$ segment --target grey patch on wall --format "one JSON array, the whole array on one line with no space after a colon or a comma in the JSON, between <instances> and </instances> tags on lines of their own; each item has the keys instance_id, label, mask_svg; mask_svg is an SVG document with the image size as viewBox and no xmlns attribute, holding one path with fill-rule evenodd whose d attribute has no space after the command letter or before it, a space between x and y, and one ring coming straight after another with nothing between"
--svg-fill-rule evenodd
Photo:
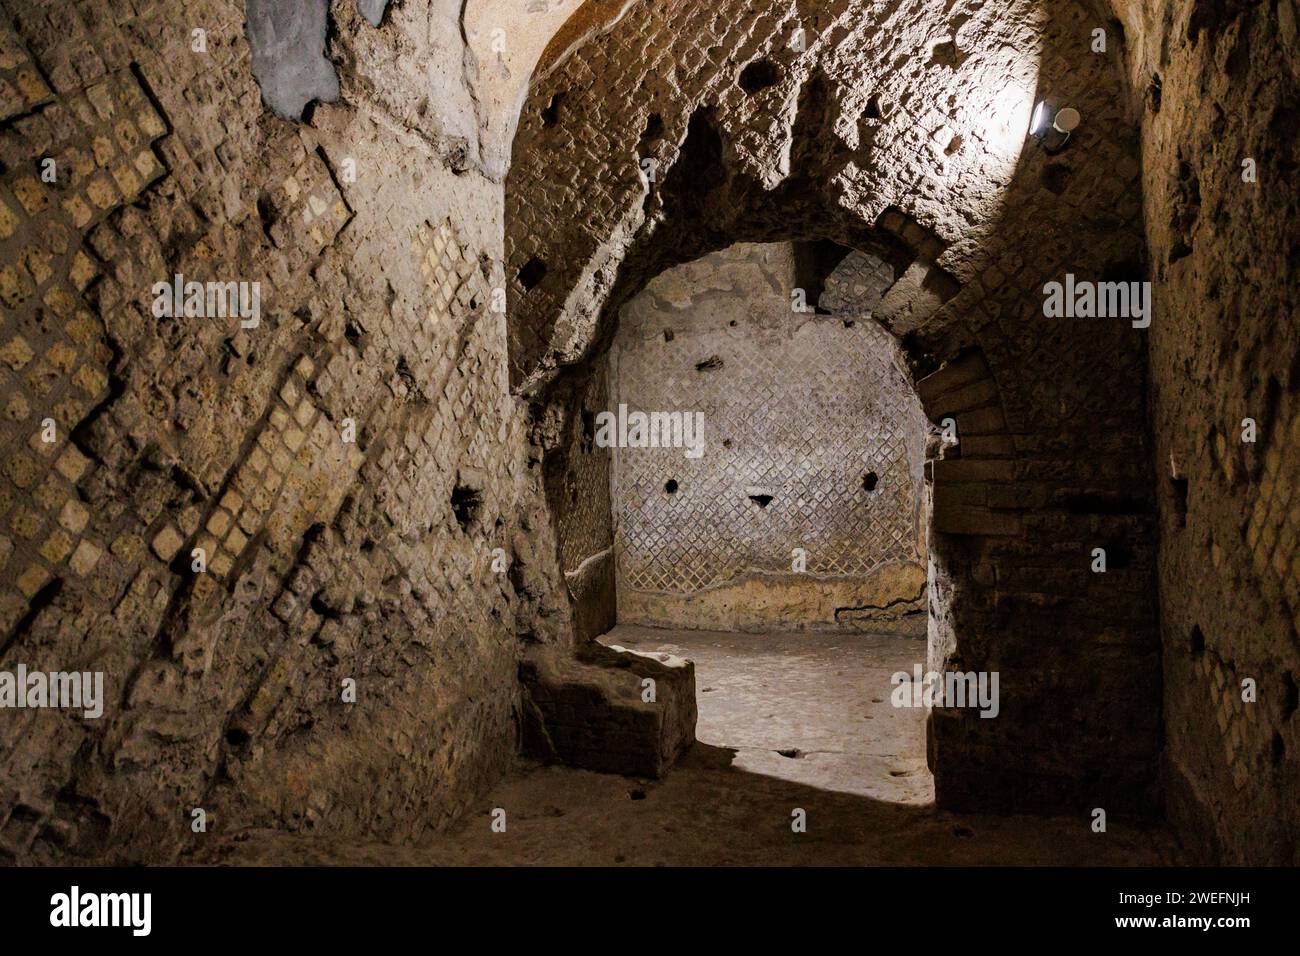
<instances>
[{"instance_id":1,"label":"grey patch on wall","mask_svg":"<svg viewBox=\"0 0 1300 956\"><path fill-rule=\"evenodd\" d=\"M389 0L357 0L358 9L362 16L374 26L379 28Z\"/></svg>"},{"instance_id":2,"label":"grey patch on wall","mask_svg":"<svg viewBox=\"0 0 1300 956\"><path fill-rule=\"evenodd\" d=\"M275 0L246 0L246 33L252 52L252 71L261 89L263 100L272 111L283 118L300 121L308 104L313 101L332 102L339 97L339 83L334 66L324 54L328 22L328 0L300 0L294 3L282 3Z\"/></svg>"}]
</instances>

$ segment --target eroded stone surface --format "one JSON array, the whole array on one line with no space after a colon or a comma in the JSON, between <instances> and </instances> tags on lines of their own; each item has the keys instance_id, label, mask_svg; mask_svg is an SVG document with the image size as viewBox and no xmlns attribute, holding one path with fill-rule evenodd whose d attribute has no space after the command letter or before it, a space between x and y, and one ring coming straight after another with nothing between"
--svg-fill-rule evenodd
<instances>
[{"instance_id":1,"label":"eroded stone surface","mask_svg":"<svg viewBox=\"0 0 1300 956\"><path fill-rule=\"evenodd\" d=\"M1191 843L1209 858L1291 865L1300 860L1300 694L1300 561L1296 547L1300 526L1295 488L1300 481L1300 326L1297 322L1300 253L1300 112L1300 38L1295 0L1266 4L1136 3L1120 0L1116 4L1129 45L1127 76L1142 125L1147 236L1156 307L1151 336L1152 419L1161 512L1160 559L1167 805ZM1259 687L1254 705L1241 699L1247 678ZM1242 441L1247 417L1257 424L1256 442Z\"/></svg>"},{"instance_id":2,"label":"eroded stone surface","mask_svg":"<svg viewBox=\"0 0 1300 956\"><path fill-rule=\"evenodd\" d=\"M1123 96L1117 48L1102 56L1088 47L1096 17L1073 3L883 5L843 0L816 9L736 0L718 7L679 2L603 6L606 28L575 47L558 34L524 105L505 191L512 379L525 394L564 398L610 345L618 309L664 270L741 241L830 240L890 262L897 278L872 313L904 341L928 419L952 418L961 441L934 468L929 617L935 668L1000 670L1009 709L997 721L947 717L931 726L938 798L948 806L1051 809L1087 799L1126 812L1154 812L1158 804L1160 661L1155 599L1154 490L1145 408L1146 336L1122 317L1084 320L1043 315L1043 286L1066 275L1142 277L1143 247L1137 129ZM1064 150L1050 154L1026 133L1039 97L1074 105L1087 119ZM1089 571L1090 554L1100 546L1118 557L1105 575Z\"/></svg>"},{"instance_id":3,"label":"eroded stone surface","mask_svg":"<svg viewBox=\"0 0 1300 956\"><path fill-rule=\"evenodd\" d=\"M445 826L513 762L519 643L568 640L569 616L539 469L530 463L527 413L508 395L502 316L488 311L490 289L500 281L499 185L447 165L444 131L474 124L471 96L456 84L428 103L425 129L404 127L393 105L428 97L425 72L383 74L383 96L363 85L392 59L387 31L339 30L343 59L375 65L348 76L349 102L318 105L309 128L267 114L250 63L241 3L147 3L109 18L54 4L3 17L0 80L19 95L0 140L0 237L4 419L0 432L9 469L0 480L0 665L103 671L104 716L88 721L67 711L5 710L0 716L0 858L170 861L193 848L192 810L205 809L211 835L238 822L400 839ZM182 273L187 281L260 283L257 325L242 328L239 315L156 318L152 286ZM464 50L453 28L434 44L420 31L408 52L429 67L459 77ZM401 16L429 22L439 5L407 1ZM39 179L43 155L57 159L57 184ZM191 49L194 25L205 25L206 54ZM55 442L40 441L44 418L53 418ZM194 572L193 551L203 549L207 570ZM355 704L344 700L345 680L355 681Z\"/></svg>"},{"instance_id":4,"label":"eroded stone surface","mask_svg":"<svg viewBox=\"0 0 1300 956\"><path fill-rule=\"evenodd\" d=\"M696 720L696 689L693 664L687 660L667 653L630 651L614 644L592 644L575 657L566 649L538 649L526 655L519 668L524 692L522 704L524 752L531 757L602 772L658 778L693 744Z\"/></svg>"},{"instance_id":5,"label":"eroded stone surface","mask_svg":"<svg viewBox=\"0 0 1300 956\"><path fill-rule=\"evenodd\" d=\"M142 1L112 8L42 1L5 5L0 23L0 444L0 664L103 670L106 714L93 723L57 710L0 713L0 859L169 861L251 832L250 856L406 859L390 841L429 842L462 815L449 842L416 854L432 861L799 862L786 830L790 801L811 800L842 835L820 862L1104 862L1152 858L1114 826L1103 848L1077 825L894 810L711 766L687 767L635 802L625 780L557 768L498 784L513 760L520 646L600 633L612 584L598 502L573 520L556 506L557 475L600 476L598 458L555 460L555 450L582 441L573 413L600 401L592 381L563 381L609 342L599 317L665 268L732 242L824 238L891 246L915 279L882 309L892 324L917 323L910 349L927 415L958 419L962 451L935 472L930 663L1003 667L1010 699L996 724L934 728L939 790L998 784L963 796L1141 807L1163 758L1165 804L1197 852L1237 862L1294 862L1298 844L1295 471L1296 311L1296 3L1115 2L1112 9L1065 4L669 3L403 0L372 30L352 2L331 5L340 98L297 126L268 114L252 71L244 4L228 0ZM1040 318L1043 281L1111 270L1155 283L1149 362L1129 327ZM260 324L154 317L150 287L179 273L198 281L261 282ZM1079 108L1085 121L1062 153L1047 156L1016 131L1038 93ZM487 808L527 805L509 841L484 842ZM1091 576L1081 558L1100 541L1129 555L1126 567ZM551 282L521 308L516 276L535 257ZM555 391L526 408L510 395L509 376ZM188 828L195 807L210 811L207 845ZM510 284L509 324L487 303ZM653 196L638 173L645 158L659 163ZM797 20L808 31L803 54L788 46ZM357 704L340 700L343 678L357 679ZM196 577L189 556L201 546L210 569ZM1260 426L1256 443L1239 441L1245 417ZM1260 686L1253 706L1237 690L1247 677ZM1104 57L1091 51L1096 27L1110 38Z\"/></svg>"}]
</instances>

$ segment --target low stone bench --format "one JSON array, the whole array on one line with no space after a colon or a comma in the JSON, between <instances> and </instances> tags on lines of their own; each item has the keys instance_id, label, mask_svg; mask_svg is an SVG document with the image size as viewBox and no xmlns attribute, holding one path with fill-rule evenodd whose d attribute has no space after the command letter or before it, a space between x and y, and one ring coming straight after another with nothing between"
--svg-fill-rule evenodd
<instances>
[{"instance_id":1,"label":"low stone bench","mask_svg":"<svg viewBox=\"0 0 1300 956\"><path fill-rule=\"evenodd\" d=\"M521 661L519 672L523 690L523 748L526 756L601 772L658 778L693 744L697 714L693 662L666 654L648 654L592 642L576 652L554 648L535 648Z\"/></svg>"}]
</instances>

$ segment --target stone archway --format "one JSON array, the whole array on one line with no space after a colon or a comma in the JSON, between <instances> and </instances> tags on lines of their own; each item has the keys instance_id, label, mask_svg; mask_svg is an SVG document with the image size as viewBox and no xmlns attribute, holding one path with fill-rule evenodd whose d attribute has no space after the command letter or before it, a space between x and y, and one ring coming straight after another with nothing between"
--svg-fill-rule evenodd
<instances>
[{"instance_id":1,"label":"stone archway","mask_svg":"<svg viewBox=\"0 0 1300 956\"><path fill-rule=\"evenodd\" d=\"M583 44L563 29L547 51L523 109L507 184L506 229L512 384L572 423L594 359L609 345L618 306L664 268L739 241L832 240L850 248L882 249L897 262L897 280L880 303L883 323L905 341L930 420L955 419L961 442L935 467L930 629L934 668L1001 672L1004 705L998 720L942 710L932 716L930 750L941 805L995 810L1111 808L1120 813L1152 809L1159 738L1159 647L1152 594L1155 520L1144 412L1145 341L1126 321L1049 319L1042 314L1042 286L1068 272L1099 281L1142 277L1136 133L1121 107L1119 70L1088 48L1092 20L1071 2L1017 3L995 10L953 12L841 2L807 10L738 1L707 12L682 4L632 4L595 29L587 12ZM1079 108L1088 121L1065 150L1051 153L1027 133L1032 105ZM563 483L572 442L558 440L548 470ZM1099 546L1112 556L1106 576L1089 572L1089 555Z\"/></svg>"}]
</instances>

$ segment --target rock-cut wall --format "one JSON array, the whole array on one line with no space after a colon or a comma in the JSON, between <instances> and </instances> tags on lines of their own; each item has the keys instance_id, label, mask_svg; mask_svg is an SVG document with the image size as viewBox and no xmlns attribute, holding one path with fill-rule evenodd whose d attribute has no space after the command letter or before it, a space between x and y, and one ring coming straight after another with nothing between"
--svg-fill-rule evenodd
<instances>
[{"instance_id":1,"label":"rock-cut wall","mask_svg":"<svg viewBox=\"0 0 1300 956\"><path fill-rule=\"evenodd\" d=\"M103 715L91 720L70 709L0 709L0 859L174 859L208 835L259 826L410 838L445 824L508 765L515 751L517 634L542 642L567 638L554 544L524 415L507 390L504 315L491 309L491 288L501 284L501 184L486 167L458 3L410 0L387 11L377 29L350 2L333 4L321 54L339 67L336 101L310 103L303 124L270 113L257 78L266 66L248 42L265 36L267 11L219 0L138 0L134 3L4 3L0 15L0 635L0 668L103 674ZM155 284L221 283L173 309Z\"/></svg>"},{"instance_id":2,"label":"rock-cut wall","mask_svg":"<svg viewBox=\"0 0 1300 956\"><path fill-rule=\"evenodd\" d=\"M1300 9L1293 0L1252 3L1169 2L1117 5L1129 43L1128 71L1142 120L1145 209L1156 304L1151 343L1152 421L1162 514L1159 567L1163 645L1166 787L1169 815L1203 856L1226 861L1284 864L1300 861L1300 565L1300 454L1300 156Z\"/></svg>"}]
</instances>

